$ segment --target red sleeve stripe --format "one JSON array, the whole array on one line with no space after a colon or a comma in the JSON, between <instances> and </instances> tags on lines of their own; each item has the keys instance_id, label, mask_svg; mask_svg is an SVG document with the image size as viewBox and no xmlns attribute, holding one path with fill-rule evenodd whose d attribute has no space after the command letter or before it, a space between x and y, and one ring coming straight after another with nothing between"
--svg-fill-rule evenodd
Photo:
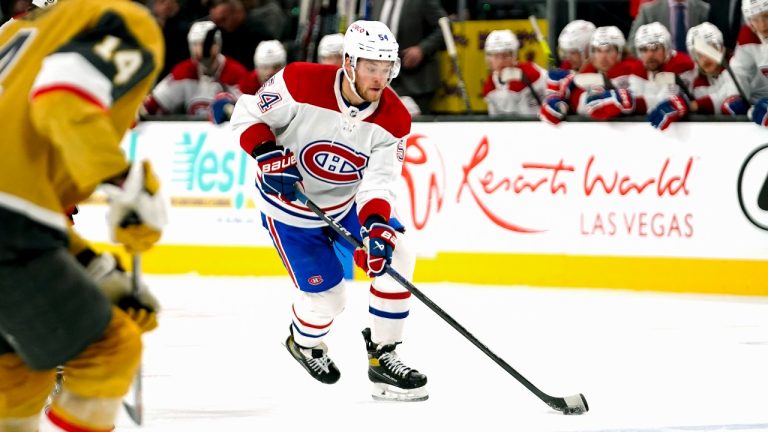
<instances>
[{"instance_id":1,"label":"red sleeve stripe","mask_svg":"<svg viewBox=\"0 0 768 432\"><path fill-rule=\"evenodd\" d=\"M53 84L46 86L38 87L33 90L30 95L30 99L34 99L40 96L51 92L60 91L64 91L69 92L94 105L95 105L103 111L107 111L108 108L102 103L102 101L90 93L83 89L69 84Z\"/></svg>"},{"instance_id":2,"label":"red sleeve stripe","mask_svg":"<svg viewBox=\"0 0 768 432\"><path fill-rule=\"evenodd\" d=\"M388 292L383 292L378 290L371 285L370 289L370 293L376 297L389 300L403 300L407 299L411 296L411 292L407 291L394 293Z\"/></svg>"},{"instance_id":3,"label":"red sleeve stripe","mask_svg":"<svg viewBox=\"0 0 768 432\"><path fill-rule=\"evenodd\" d=\"M358 214L359 220L361 225L364 225L366 220L371 216L376 215L380 216L388 223L390 218L391 210L391 206L385 199L375 198L366 203L359 209Z\"/></svg>"},{"instance_id":4,"label":"red sleeve stripe","mask_svg":"<svg viewBox=\"0 0 768 432\"><path fill-rule=\"evenodd\" d=\"M250 155L251 155L255 148L266 141L277 141L269 126L263 123L256 123L243 132L240 137L240 147Z\"/></svg>"},{"instance_id":5,"label":"red sleeve stripe","mask_svg":"<svg viewBox=\"0 0 768 432\"><path fill-rule=\"evenodd\" d=\"M65 419L59 416L55 413L53 409L49 409L45 412L47 417L50 421L52 423L63 431L74 432L110 432L114 430L113 428L107 429L100 429L88 428L76 425L69 422Z\"/></svg>"}]
</instances>

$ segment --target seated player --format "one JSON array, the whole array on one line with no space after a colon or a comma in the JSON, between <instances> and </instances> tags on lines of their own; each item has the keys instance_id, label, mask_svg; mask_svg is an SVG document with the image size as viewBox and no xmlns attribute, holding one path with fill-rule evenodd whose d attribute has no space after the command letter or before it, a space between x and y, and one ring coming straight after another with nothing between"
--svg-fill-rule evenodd
<instances>
[{"instance_id":1,"label":"seated player","mask_svg":"<svg viewBox=\"0 0 768 432\"><path fill-rule=\"evenodd\" d=\"M320 41L318 47L318 63L323 64L337 65L341 68L343 61L343 35L339 33L325 35Z\"/></svg>"},{"instance_id":2,"label":"seated player","mask_svg":"<svg viewBox=\"0 0 768 432\"><path fill-rule=\"evenodd\" d=\"M492 116L508 114L517 114L528 115L535 114L539 109L539 101L543 98L546 91L546 71L534 63L523 61L518 61L519 41L511 30L494 30L487 37L485 43L485 53L490 72L486 80L483 90L484 98L488 106L488 114Z\"/></svg>"},{"instance_id":3,"label":"seated player","mask_svg":"<svg viewBox=\"0 0 768 432\"><path fill-rule=\"evenodd\" d=\"M176 65L168 76L158 83L144 102L141 115L184 114L205 119L208 115L208 108L216 95L222 92L238 94L237 84L247 73L245 67L233 59L221 54L222 42L221 33L212 21L199 21L192 25L188 34L188 41L191 58Z\"/></svg>"}]
</instances>

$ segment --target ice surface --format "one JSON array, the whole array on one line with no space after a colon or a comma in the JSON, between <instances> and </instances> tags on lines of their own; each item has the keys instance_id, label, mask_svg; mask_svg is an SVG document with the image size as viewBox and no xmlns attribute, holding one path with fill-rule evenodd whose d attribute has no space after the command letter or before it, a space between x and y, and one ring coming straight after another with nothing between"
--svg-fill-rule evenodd
<instances>
[{"instance_id":1,"label":"ice surface","mask_svg":"<svg viewBox=\"0 0 768 432\"><path fill-rule=\"evenodd\" d=\"M145 278L164 305L159 329L145 336L144 371L145 425L138 429L123 412L116 430L174 431L350 431L354 430L437 431L768 431L768 298L656 294L624 291L528 288L416 283L420 289L497 354L547 394L560 397L584 393L591 409L583 416L564 416L548 407L414 297L404 343L397 349L405 363L429 375L429 401L406 403L372 401L366 373L367 364L361 331L367 324L367 283L351 282L346 310L337 318L326 341L343 377L331 387L314 381L288 354L282 344L288 333L293 286L288 278L217 278L190 276L149 276Z\"/></svg>"}]
</instances>

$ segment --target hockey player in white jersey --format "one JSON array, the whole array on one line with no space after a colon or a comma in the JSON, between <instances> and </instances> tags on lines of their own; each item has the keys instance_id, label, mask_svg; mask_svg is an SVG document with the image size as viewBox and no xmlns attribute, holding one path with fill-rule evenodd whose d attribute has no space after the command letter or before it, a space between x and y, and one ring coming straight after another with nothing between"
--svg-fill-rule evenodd
<instances>
[{"instance_id":1,"label":"hockey player in white jersey","mask_svg":"<svg viewBox=\"0 0 768 432\"><path fill-rule=\"evenodd\" d=\"M730 64L735 76L753 107L750 113L750 118L756 123L764 127L768 127L768 0L742 0L742 12L746 22L739 34L736 48Z\"/></svg>"},{"instance_id":2,"label":"hockey player in white jersey","mask_svg":"<svg viewBox=\"0 0 768 432\"><path fill-rule=\"evenodd\" d=\"M198 21L193 24L188 33L188 40L191 57L174 66L170 73L158 83L145 100L141 112L142 116L168 114L185 114L197 117L207 117L209 113L209 105L219 93L225 92L237 96L239 95L237 84L247 73L245 67L235 60L222 54L222 35L212 21Z\"/></svg>"},{"instance_id":3,"label":"hockey player in white jersey","mask_svg":"<svg viewBox=\"0 0 768 432\"><path fill-rule=\"evenodd\" d=\"M488 115L493 116L509 114L531 115L538 112L541 100L546 92L547 72L534 63L518 60L520 44L514 33L510 30L493 30L486 39L484 48L489 70L483 89L483 95L488 107Z\"/></svg>"},{"instance_id":4,"label":"hockey player in white jersey","mask_svg":"<svg viewBox=\"0 0 768 432\"><path fill-rule=\"evenodd\" d=\"M328 384L335 383L341 376L323 341L335 318L345 308L346 298L342 266L334 252L334 245L353 249L308 208L296 200L295 185L301 187L308 198L362 240L368 250L355 250L355 262L373 278L369 296L370 327L363 331L369 362L368 377L374 384L373 398L391 400L425 400L427 377L402 363L395 349L402 340L405 319L409 314L410 293L384 272L389 264L407 279L412 277L415 261L402 226L393 216L394 190L400 177L405 150L405 137L410 131L410 115L388 85L399 73L398 45L392 33L382 22L358 21L350 25L344 37L344 67L306 63L292 63L272 78L254 95L244 95L238 100L230 123L241 147L258 161L256 202L262 213L262 220L293 282L298 288L292 307L292 321L286 345L290 353L315 379Z\"/></svg>"},{"instance_id":5,"label":"hockey player in white jersey","mask_svg":"<svg viewBox=\"0 0 768 432\"><path fill-rule=\"evenodd\" d=\"M590 41L596 27L593 23L583 20L574 20L567 24L561 32L558 38L558 52L561 59L560 69L565 70L570 70L576 72L589 63L589 57Z\"/></svg>"},{"instance_id":6,"label":"hockey player in white jersey","mask_svg":"<svg viewBox=\"0 0 768 432\"><path fill-rule=\"evenodd\" d=\"M697 73L691 85L692 92L695 99L691 104L693 110L700 114L706 114L740 116L747 113L747 106L744 100L739 96L730 74L726 73L723 66L711 58L696 51L694 40L700 39L721 53L725 52L723 34L716 26L708 22L705 22L689 29L686 38L686 43L688 51L696 63Z\"/></svg>"}]
</instances>

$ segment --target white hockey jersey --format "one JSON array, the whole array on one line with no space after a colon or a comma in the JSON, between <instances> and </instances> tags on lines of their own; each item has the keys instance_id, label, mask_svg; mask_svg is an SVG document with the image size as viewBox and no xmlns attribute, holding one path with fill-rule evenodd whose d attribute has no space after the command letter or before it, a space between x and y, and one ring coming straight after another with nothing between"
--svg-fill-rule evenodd
<instances>
[{"instance_id":1,"label":"white hockey jersey","mask_svg":"<svg viewBox=\"0 0 768 432\"><path fill-rule=\"evenodd\" d=\"M185 60L176 65L169 74L158 83L144 102L144 109L147 114L186 114L192 116L207 118L208 114L208 107L218 93L226 92L238 97L239 93L238 82L248 74L246 68L232 58L220 55L219 68L214 76L207 76L200 73L197 63L190 59Z\"/></svg>"},{"instance_id":2,"label":"white hockey jersey","mask_svg":"<svg viewBox=\"0 0 768 432\"><path fill-rule=\"evenodd\" d=\"M692 84L692 91L698 105L698 113L706 114L723 115L722 106L726 99L731 96L738 95L737 90L729 74L723 71L717 77L711 76L700 73L695 79Z\"/></svg>"},{"instance_id":3,"label":"white hockey jersey","mask_svg":"<svg viewBox=\"0 0 768 432\"><path fill-rule=\"evenodd\" d=\"M754 103L761 98L768 97L768 44L761 41L760 37L756 34L745 24L740 31L736 48L733 56L730 61L730 65L740 85L750 102Z\"/></svg>"},{"instance_id":4,"label":"white hockey jersey","mask_svg":"<svg viewBox=\"0 0 768 432\"><path fill-rule=\"evenodd\" d=\"M395 204L394 188L401 174L405 151L405 137L410 131L411 120L408 112L393 91L387 88L379 101L360 108L347 105L341 95L342 70L336 66L305 63L291 63L264 84L255 95L242 95L236 104L230 123L241 147L250 154L255 146L271 139L296 155L298 169L304 179L302 183L306 196L332 217L339 218L345 216L356 201L358 212L368 203L386 202L387 213ZM304 227L318 227L326 225L311 210L297 201L287 203L259 190L256 199L259 209L268 216L287 224ZM391 214L382 214L387 219Z\"/></svg>"},{"instance_id":5,"label":"white hockey jersey","mask_svg":"<svg viewBox=\"0 0 768 432\"><path fill-rule=\"evenodd\" d=\"M535 115L539 110L539 103L530 89L534 90L539 100L543 100L546 93L547 71L533 63L523 62L517 65L521 77L502 82L497 72L489 74L484 85L483 94L488 107L488 114L491 116L508 114ZM529 88L525 80L530 84Z\"/></svg>"}]
</instances>

